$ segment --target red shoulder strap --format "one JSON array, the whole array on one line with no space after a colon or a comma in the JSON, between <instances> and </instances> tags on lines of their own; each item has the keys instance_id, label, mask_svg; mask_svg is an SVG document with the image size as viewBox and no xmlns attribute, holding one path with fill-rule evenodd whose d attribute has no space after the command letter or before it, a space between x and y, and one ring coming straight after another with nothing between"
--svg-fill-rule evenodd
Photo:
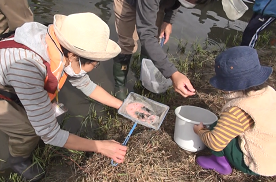
<instances>
[{"instance_id":1,"label":"red shoulder strap","mask_svg":"<svg viewBox=\"0 0 276 182\"><path fill-rule=\"evenodd\" d=\"M40 56L43 61L43 64L46 66L47 70L47 75L45 81L44 88L46 91L51 93L54 94L57 88L58 82L56 78L51 71L50 66L50 64L46 61L38 54L34 51L28 47L22 44L18 43L13 40L3 40L1 41L0 42L0 49L13 48L20 48L24 49L29 50Z\"/></svg>"}]
</instances>

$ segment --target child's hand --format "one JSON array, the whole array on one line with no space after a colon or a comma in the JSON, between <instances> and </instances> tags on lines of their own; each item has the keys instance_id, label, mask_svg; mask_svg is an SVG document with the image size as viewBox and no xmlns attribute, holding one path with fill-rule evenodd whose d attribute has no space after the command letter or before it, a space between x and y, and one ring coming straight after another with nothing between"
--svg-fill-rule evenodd
<instances>
[{"instance_id":1,"label":"child's hand","mask_svg":"<svg viewBox=\"0 0 276 182\"><path fill-rule=\"evenodd\" d=\"M195 124L193 128L195 133L198 134L198 132L204 128L204 126L202 122L201 121L199 125L197 125Z\"/></svg>"}]
</instances>

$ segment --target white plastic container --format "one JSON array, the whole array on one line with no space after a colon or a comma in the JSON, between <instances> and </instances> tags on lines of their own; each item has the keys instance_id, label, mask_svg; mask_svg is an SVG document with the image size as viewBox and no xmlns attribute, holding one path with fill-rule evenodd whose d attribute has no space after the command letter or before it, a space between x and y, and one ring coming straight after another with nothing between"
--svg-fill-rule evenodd
<instances>
[{"instance_id":1,"label":"white plastic container","mask_svg":"<svg viewBox=\"0 0 276 182\"><path fill-rule=\"evenodd\" d=\"M141 81L143 86L148 90L154 93L158 93L157 94L166 92L167 89L171 86L172 86L172 81L170 78L166 79L153 63L150 59L145 59L145 57L142 61L141 71L140 78Z\"/></svg>"},{"instance_id":2,"label":"white plastic container","mask_svg":"<svg viewBox=\"0 0 276 182\"><path fill-rule=\"evenodd\" d=\"M244 0L222 0L222 3L223 9L227 16L230 20L236 20L243 16L244 13L248 10L248 6L242 1Z\"/></svg>"},{"instance_id":3,"label":"white plastic container","mask_svg":"<svg viewBox=\"0 0 276 182\"><path fill-rule=\"evenodd\" d=\"M201 121L206 127L208 127L218 119L216 115L210 111L199 107L186 105L187 106L180 106L175 109L176 118L174 136L174 141L183 149L192 152L196 152L202 150L206 147L197 134L195 133L194 132L193 128L194 124L200 124Z\"/></svg>"}]
</instances>

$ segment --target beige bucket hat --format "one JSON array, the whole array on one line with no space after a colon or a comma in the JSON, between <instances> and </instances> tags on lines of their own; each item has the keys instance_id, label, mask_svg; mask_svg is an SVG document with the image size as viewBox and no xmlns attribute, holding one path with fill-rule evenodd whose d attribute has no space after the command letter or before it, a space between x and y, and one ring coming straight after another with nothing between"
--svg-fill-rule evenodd
<instances>
[{"instance_id":1,"label":"beige bucket hat","mask_svg":"<svg viewBox=\"0 0 276 182\"><path fill-rule=\"evenodd\" d=\"M60 44L65 48L71 52L81 57L92 60L99 61L105 61L115 57L122 51L118 44L113 41L109 39L110 34L110 30L107 24L100 18L96 15L92 13L86 12L88 13L82 13L72 14L67 16L59 14L54 15L54 30L57 38Z\"/></svg>"},{"instance_id":2,"label":"beige bucket hat","mask_svg":"<svg viewBox=\"0 0 276 182\"><path fill-rule=\"evenodd\" d=\"M222 3L223 9L227 16L230 20L236 20L243 16L243 15L248 9L247 5L241 0L222 0Z\"/></svg>"}]
</instances>

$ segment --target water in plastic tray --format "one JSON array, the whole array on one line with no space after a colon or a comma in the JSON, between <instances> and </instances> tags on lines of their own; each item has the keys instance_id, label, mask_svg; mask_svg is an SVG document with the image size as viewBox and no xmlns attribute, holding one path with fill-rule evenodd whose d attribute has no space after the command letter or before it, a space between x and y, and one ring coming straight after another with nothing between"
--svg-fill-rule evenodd
<instances>
[{"instance_id":1,"label":"water in plastic tray","mask_svg":"<svg viewBox=\"0 0 276 182\"><path fill-rule=\"evenodd\" d=\"M121 107L119 108L118 113L123 116L133 121L133 122L137 122L137 123L153 129L158 130L160 127L169 109L169 106L163 104L152 100L138 94L131 92L128 96L124 101ZM157 120L152 123L144 122L146 121L140 121L143 119L138 119L130 116L127 112L126 109L129 104L131 104L132 103L140 103L144 105L148 109L149 109L152 115L156 115L157 116Z\"/></svg>"}]
</instances>

